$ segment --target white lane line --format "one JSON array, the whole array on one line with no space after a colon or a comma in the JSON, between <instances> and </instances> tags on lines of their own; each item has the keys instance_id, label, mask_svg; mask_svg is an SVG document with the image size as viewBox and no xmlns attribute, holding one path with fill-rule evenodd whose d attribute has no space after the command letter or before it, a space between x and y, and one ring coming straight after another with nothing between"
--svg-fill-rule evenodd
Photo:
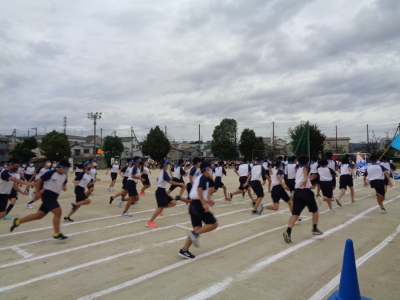
<instances>
[{"instance_id":1,"label":"white lane line","mask_svg":"<svg viewBox=\"0 0 400 300\"><path fill-rule=\"evenodd\" d=\"M197 256L193 259L183 261L149 273L126 282L90 295L88 295L78 299L79 300L88 300L97 298L111 293L146 280L161 274L177 268L197 260L225 250L241 244L250 240L271 232L288 227L284 225L260 233L233 243L228 245L206 253ZM241 273L251 274L248 272L255 272L269 264L292 252L319 239L323 236L316 236L284 251L265 260L257 264L248 270ZM194 296L189 299L206 299L223 290L236 279L232 277L220 282ZM324 235L329 235L345 227L358 220L363 215L377 208L376 205L366 210L350 220L342 224L327 231ZM400 196L392 199L390 202L394 200Z\"/></svg>"},{"instance_id":2,"label":"white lane line","mask_svg":"<svg viewBox=\"0 0 400 300\"><path fill-rule=\"evenodd\" d=\"M63 270L34 278L23 282L6 286L0 288L0 293L5 291L27 285L28 284L61 275L80 269L90 266L105 262L123 256L135 253L138 253L142 251L157 247L162 247L169 244L187 239L187 236L182 237L171 240L158 243L144 249L142 248L120 253L116 255L110 256L90 262ZM262 216L251 219L219 227L215 231L220 230L234 226L251 222L274 214L274 213ZM286 227L286 225L282 225L284 226L277 227L258 234L252 237L233 243L231 247L238 245L242 243L267 233L275 231ZM197 257L204 257L223 250L229 248L231 248L227 246L223 247L225 248L220 248L211 252L210 251L208 255L204 254ZM152 232L160 229L156 228L148 232ZM147 232L144 232L136 234L137 235L147 233ZM171 227L175 227L172 224Z\"/></svg>"},{"instance_id":3,"label":"white lane line","mask_svg":"<svg viewBox=\"0 0 400 300\"><path fill-rule=\"evenodd\" d=\"M22 249L17 246L11 246L10 249L12 249L14 251L18 254L22 256L26 259L32 258L33 254L29 253Z\"/></svg>"},{"instance_id":4,"label":"white lane line","mask_svg":"<svg viewBox=\"0 0 400 300\"><path fill-rule=\"evenodd\" d=\"M219 283L215 284L208 288L204 289L200 292L189 297L185 298L185 300L200 300L207 299L222 291L234 282L243 280L271 264L293 252L318 240L322 238L330 235L344 228L353 223L361 218L365 215L379 207L375 205L359 214L348 221L325 232L324 235L314 237L302 242L283 251L275 255L268 257L236 275L225 279ZM393 201L400 197L398 196L388 201L388 203ZM93 299L92 297L87 299Z\"/></svg>"},{"instance_id":5,"label":"white lane line","mask_svg":"<svg viewBox=\"0 0 400 300\"><path fill-rule=\"evenodd\" d=\"M118 240L129 238L150 233L161 230L172 228L176 226L176 224L164 227L159 227L154 229L132 234L126 235L121 236L84 245L55 252L46 254L39 256L33 258L28 261L24 260L10 263L2 265L0 265L0 269L2 269L13 266L41 259L55 256L75 251L111 242L114 242ZM244 211L249 209L242 209L240 210L233 211L217 215L217 217L220 217L233 214L235 213ZM221 228L226 228L249 222L248 220L231 224L220 227ZM180 223L180 225L187 224L191 222L189 221L187 222ZM255 219L250 219L250 221L257 219L258 218L253 218ZM268 214L268 216L273 214Z\"/></svg>"},{"instance_id":6,"label":"white lane line","mask_svg":"<svg viewBox=\"0 0 400 300\"><path fill-rule=\"evenodd\" d=\"M110 225L103 227L91 229L74 233L67 234L69 235L67 236L71 236L92 232L111 228L125 225L144 221L142 222L148 221L148 217L144 219L140 219L132 221ZM53 238L50 238L46 239L38 240L34 241L25 243L18 244L16 245L20 247L23 246L30 245L46 241L54 240ZM215 206L215 208L219 208L229 206L236 205L247 204L248 201L241 201L243 202L238 202L230 204L218 206ZM165 218L174 216L178 215L187 214L187 212L185 211L183 212L167 215L164 217L158 217L161 218ZM0 252L2 250L7 250L11 248L9 247L2 247L4 248L0 248ZM239 211L244 211L249 209L243 209ZM234 211L230 213L234 213L238 211ZM219 215L219 216L223 216L226 214L221 214L223 215Z\"/></svg>"},{"instance_id":7,"label":"white lane line","mask_svg":"<svg viewBox=\"0 0 400 300\"><path fill-rule=\"evenodd\" d=\"M193 229L179 224L175 224L175 226L186 230L193 230Z\"/></svg>"},{"instance_id":8,"label":"white lane line","mask_svg":"<svg viewBox=\"0 0 400 300\"><path fill-rule=\"evenodd\" d=\"M395 231L390 235L383 240L380 244L375 247L358 259L356 261L356 265L357 269L360 266L370 258L376 254L390 243L400 232L400 224ZM334 277L329 283L324 286L311 297L310 296L309 300L318 300L322 299L328 295L339 283L340 281L340 277L340 273Z\"/></svg>"}]
</instances>

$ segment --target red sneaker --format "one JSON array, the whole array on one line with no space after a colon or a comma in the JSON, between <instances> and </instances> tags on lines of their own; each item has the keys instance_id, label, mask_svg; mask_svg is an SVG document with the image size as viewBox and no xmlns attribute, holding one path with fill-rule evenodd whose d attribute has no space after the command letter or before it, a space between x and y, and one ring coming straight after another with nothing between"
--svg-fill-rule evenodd
<instances>
[{"instance_id":1,"label":"red sneaker","mask_svg":"<svg viewBox=\"0 0 400 300\"><path fill-rule=\"evenodd\" d=\"M157 228L158 226L153 222L147 222L146 225L148 227Z\"/></svg>"},{"instance_id":2,"label":"red sneaker","mask_svg":"<svg viewBox=\"0 0 400 300\"><path fill-rule=\"evenodd\" d=\"M140 196L144 196L146 194L141 192L140 195Z\"/></svg>"}]
</instances>

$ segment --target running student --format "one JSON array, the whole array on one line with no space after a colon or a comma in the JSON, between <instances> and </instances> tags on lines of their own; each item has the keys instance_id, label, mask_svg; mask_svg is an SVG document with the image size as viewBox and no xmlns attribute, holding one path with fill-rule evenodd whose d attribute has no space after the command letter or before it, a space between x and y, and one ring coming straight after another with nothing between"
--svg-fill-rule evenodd
<instances>
[{"instance_id":1,"label":"running student","mask_svg":"<svg viewBox=\"0 0 400 300\"><path fill-rule=\"evenodd\" d=\"M196 179L201 173L199 168L200 166L201 160L199 157L195 157L194 159L193 157L193 164L190 168L188 172L189 176L188 176L187 191L188 195L188 199L190 199L190 194L193 184Z\"/></svg>"},{"instance_id":2,"label":"running student","mask_svg":"<svg viewBox=\"0 0 400 300\"><path fill-rule=\"evenodd\" d=\"M328 162L328 167L335 171L335 172L339 170L339 169L338 165L336 161L332 159L333 155L331 152L326 152L325 155ZM336 188L336 177L338 176L334 176L332 180L333 190Z\"/></svg>"},{"instance_id":3,"label":"running student","mask_svg":"<svg viewBox=\"0 0 400 300\"><path fill-rule=\"evenodd\" d=\"M46 159L43 167L39 167L35 172L35 181L36 181L47 172L51 170L50 169L52 165L51 160L47 159ZM36 201L38 201L34 199L40 199L41 196L40 195L36 195L36 193L34 190L29 196L31 200L30 202L26 204L26 207L30 209L34 209L33 208L32 204ZM42 189L42 187L40 190L41 193Z\"/></svg>"},{"instance_id":4,"label":"running student","mask_svg":"<svg viewBox=\"0 0 400 300\"><path fill-rule=\"evenodd\" d=\"M226 201L231 201L231 198L228 198L227 195L226 187L222 181L222 176L224 175L226 176L227 175L226 171L224 167L224 161L220 161L214 171L216 175L215 180L215 184L211 191L211 195L216 192L219 188L222 188L223 190L224 196Z\"/></svg>"},{"instance_id":5,"label":"running student","mask_svg":"<svg viewBox=\"0 0 400 300\"><path fill-rule=\"evenodd\" d=\"M11 232L22 223L24 223L40 219L47 215L48 211L54 213L53 220L54 233L53 238L61 240L68 238L69 237L63 235L60 231L60 224L62 211L57 199L61 191L61 190L66 191L67 175L71 164L66 160L61 160L59 165L56 166L55 170L48 171L37 180L35 184L36 191L35 200L38 200L41 195L42 203L37 213L28 215L20 219L15 218L10 229ZM43 184L43 193L40 193L42 182Z\"/></svg>"},{"instance_id":6,"label":"running student","mask_svg":"<svg viewBox=\"0 0 400 300\"><path fill-rule=\"evenodd\" d=\"M291 212L292 212L292 201L290 197L286 191L290 191L289 190L284 181L284 174L283 170L285 165L282 161L277 161L274 168L273 168L271 181L272 181L271 197L273 201L273 204L265 205L261 205L259 210L259 214L261 214L264 208L265 209L277 211L279 208L279 203L281 199L285 201L288 205Z\"/></svg>"},{"instance_id":7,"label":"running student","mask_svg":"<svg viewBox=\"0 0 400 300\"><path fill-rule=\"evenodd\" d=\"M121 207L125 197L128 193L127 186L127 181L131 173L133 167L133 163L132 159L128 159L128 165L121 169L119 173L122 178L123 176L122 185L122 190L118 193L113 196L110 196L109 203L110 204L112 204L113 200L118 197L118 207Z\"/></svg>"},{"instance_id":8,"label":"running student","mask_svg":"<svg viewBox=\"0 0 400 300\"><path fill-rule=\"evenodd\" d=\"M84 167L82 162L80 161L79 161L74 165L74 169L70 172L70 174L75 173L75 177L79 175L79 173L84 172Z\"/></svg>"},{"instance_id":9,"label":"running student","mask_svg":"<svg viewBox=\"0 0 400 300\"><path fill-rule=\"evenodd\" d=\"M88 184L87 189L89 189L85 192L88 197L91 195L95 194L94 193L95 182L100 181L102 180L97 178L97 173L95 167L95 163L97 166L96 160L92 159L88 161L90 163L86 166L89 167L90 167L90 173L89 173L92 179L91 183Z\"/></svg>"},{"instance_id":10,"label":"running student","mask_svg":"<svg viewBox=\"0 0 400 300\"><path fill-rule=\"evenodd\" d=\"M73 181L75 185L75 190L74 190L76 197L76 202L75 204L71 203L71 210L68 215L64 217L64 221L68 221L71 222L75 221L70 218L82 205L87 205L91 203L91 201L85 193L85 188L86 188L88 184L92 182L92 178L90 174L91 167L89 167L89 162L84 163L84 172L79 173Z\"/></svg>"},{"instance_id":11,"label":"running student","mask_svg":"<svg viewBox=\"0 0 400 300\"><path fill-rule=\"evenodd\" d=\"M197 177L193 184L190 194L191 202L189 208L189 213L191 217L191 222L194 230L188 232L188 237L183 247L178 253L178 255L184 258L196 258L189 250L192 243L197 247L199 247L198 239L201 234L215 230L218 226L217 221L213 214L209 211L209 207L215 205L214 201L210 200L209 179L212 173L211 167L209 162L203 161L200 166L201 175ZM205 223L204 227L201 223Z\"/></svg>"},{"instance_id":12,"label":"running student","mask_svg":"<svg viewBox=\"0 0 400 300\"><path fill-rule=\"evenodd\" d=\"M129 196L127 203L124 210L122 214L123 217L132 217L132 215L127 212L132 204L139 201L139 195L137 191L137 184L139 180L143 182L145 179L140 177L140 166L141 158L137 156L135 156L132 161L133 165L134 164L127 180L127 188Z\"/></svg>"},{"instance_id":13,"label":"running student","mask_svg":"<svg viewBox=\"0 0 400 300\"><path fill-rule=\"evenodd\" d=\"M16 197L12 193L13 188L17 190L21 191L18 186L18 184L24 185L33 186L33 183L26 182L16 177L15 176L20 166L20 161L12 157L8 162L6 167L2 171L0 174L0 219L6 216L9 212L13 208L15 203L12 203L7 207L8 202L10 198L12 199Z\"/></svg>"},{"instance_id":14,"label":"running student","mask_svg":"<svg viewBox=\"0 0 400 300\"><path fill-rule=\"evenodd\" d=\"M25 169L25 174L24 174L26 182L33 182L35 173L35 166L33 161L29 161L28 164L28 165ZM28 192L30 187L31 186L27 185L25 191L26 192Z\"/></svg>"},{"instance_id":15,"label":"running student","mask_svg":"<svg viewBox=\"0 0 400 300\"><path fill-rule=\"evenodd\" d=\"M149 172L151 175L151 173L148 167L148 162L141 162L141 173L140 171L141 177L145 180L143 181L142 182L143 186L141 190L140 195L142 196L146 195L145 190L151 187L151 184L149 178Z\"/></svg>"},{"instance_id":16,"label":"running student","mask_svg":"<svg viewBox=\"0 0 400 300\"><path fill-rule=\"evenodd\" d=\"M297 162L296 156L293 156L288 158L288 165L286 165L285 170L286 180L286 184L288 187L290 192L290 196L293 201L293 193L295 189L295 181L297 169L296 168L296 160Z\"/></svg>"},{"instance_id":17,"label":"running student","mask_svg":"<svg viewBox=\"0 0 400 300\"><path fill-rule=\"evenodd\" d=\"M319 179L318 170L318 158L317 156L313 156L311 159L310 166L310 176L311 176L315 179L311 180L312 189L313 188L318 187L317 192L318 195L319 193L319 182L318 177ZM317 176L312 176L315 175Z\"/></svg>"},{"instance_id":18,"label":"running student","mask_svg":"<svg viewBox=\"0 0 400 300\"><path fill-rule=\"evenodd\" d=\"M384 207L383 202L385 199L385 192L384 183L385 185L384 179L387 178L390 187L392 187L392 183L389 176L388 170L382 166L377 164L377 158L375 155L371 155L370 160L371 165L368 165L365 173L364 174L364 185L366 186L370 185L371 187L375 189L376 193L377 201L381 209L381 213L384 214L386 213L386 209ZM370 181L368 184L366 180Z\"/></svg>"},{"instance_id":19,"label":"running student","mask_svg":"<svg viewBox=\"0 0 400 300\"><path fill-rule=\"evenodd\" d=\"M340 202L342 197L343 197L347 189L348 186L350 190L351 199L351 202L355 202L354 197L354 186L353 179L355 176L354 165L350 163L349 157L345 156L342 160L340 167L340 171L339 188L341 191L339 195L336 200Z\"/></svg>"},{"instance_id":20,"label":"running student","mask_svg":"<svg viewBox=\"0 0 400 300\"><path fill-rule=\"evenodd\" d=\"M267 157L264 158L263 166L266 171L267 171L268 177L267 176L268 184L268 191L270 194L271 190L271 186L272 182L270 176L272 172L272 165L269 161L269 158Z\"/></svg>"},{"instance_id":21,"label":"running student","mask_svg":"<svg viewBox=\"0 0 400 300\"><path fill-rule=\"evenodd\" d=\"M247 164L247 159L243 159L241 163L234 171L239 177L239 182L240 184L238 190L233 193L229 193L229 197L232 201L232 197L237 194L242 194L243 199L245 195L246 190L254 206L254 200L251 193L251 188L249 184L249 182L251 178L251 168L249 164Z\"/></svg>"},{"instance_id":22,"label":"running student","mask_svg":"<svg viewBox=\"0 0 400 300\"><path fill-rule=\"evenodd\" d=\"M11 219L8 215L15 205L17 200L18 200L18 193L20 193L23 195L28 195L28 192L22 191L19 186L19 185L15 183L13 186L13 187L9 196L9 199L10 203L7 208L6 213L6 215L1 219L7 220L11 220ZM20 175L21 174L17 172L19 171L10 173L12 177L19 179L21 179Z\"/></svg>"},{"instance_id":23,"label":"running student","mask_svg":"<svg viewBox=\"0 0 400 300\"><path fill-rule=\"evenodd\" d=\"M120 164L119 164L118 160L114 160L110 165L110 166L107 170L105 175L108 175L109 170L110 171L111 181L110 185L107 189L109 192L114 190L114 186L117 178L118 173L121 168Z\"/></svg>"},{"instance_id":24,"label":"running student","mask_svg":"<svg viewBox=\"0 0 400 300\"><path fill-rule=\"evenodd\" d=\"M252 213L253 215L260 214L261 214L262 210L258 211L258 207L260 204L264 196L264 192L263 187L266 183L267 178L269 178L268 172L263 166L263 160L256 159L255 163L256 163L251 170L251 174L250 185L257 197L256 201L251 204L253 204L253 208Z\"/></svg>"},{"instance_id":25,"label":"running student","mask_svg":"<svg viewBox=\"0 0 400 300\"><path fill-rule=\"evenodd\" d=\"M337 176L336 172L332 169L328 167L329 164L327 159L321 159L319 164L318 171L320 183L320 188L324 197L322 201L326 201L328 205L330 213L334 213L334 211L332 207L333 191L333 178ZM340 200L336 199L337 202L340 207L342 205L341 204Z\"/></svg>"},{"instance_id":26,"label":"running student","mask_svg":"<svg viewBox=\"0 0 400 300\"><path fill-rule=\"evenodd\" d=\"M287 230L283 234L284 240L288 243L292 243L291 236L292 228L306 206L312 214L312 219L313 225L312 234L317 235L324 234L317 227L319 214L317 205L314 196L314 194L311 190L311 184L309 176L310 168L308 167L309 157L307 156L300 156L298 159L299 164L300 164L297 172L295 181L296 181L295 189L293 197L293 204L292 215L289 220Z\"/></svg>"},{"instance_id":27,"label":"running student","mask_svg":"<svg viewBox=\"0 0 400 300\"><path fill-rule=\"evenodd\" d=\"M387 156L382 156L382 161L378 164L382 166L386 169L387 169L390 176L388 180L385 176L384 180L385 194L387 191L388 185L391 177L392 171L396 169L396 168L392 163L391 165Z\"/></svg>"},{"instance_id":28,"label":"running student","mask_svg":"<svg viewBox=\"0 0 400 300\"><path fill-rule=\"evenodd\" d=\"M177 164L173 170L172 177L172 181L176 183L183 183L183 185L173 184L172 183L167 193L168 195L176 188L179 186L181 187L180 189L179 196L183 196L182 195L185 190L185 186L183 178L185 176L187 176L187 174L184 169L184 166L185 164L183 159L180 159Z\"/></svg>"},{"instance_id":29,"label":"running student","mask_svg":"<svg viewBox=\"0 0 400 300\"><path fill-rule=\"evenodd\" d=\"M164 208L168 208L176 206L176 200L180 200L180 195L175 199L169 196L166 189L167 189L168 184L184 187L184 182L177 182L172 180L168 175L167 171L169 168L169 160L164 160L160 166L161 171L159 176L157 180L157 189L155 193L156 198L157 202L157 207L154 213L151 218L146 224L146 226L154 228L158 227L154 222L157 216L162 214Z\"/></svg>"}]
</instances>

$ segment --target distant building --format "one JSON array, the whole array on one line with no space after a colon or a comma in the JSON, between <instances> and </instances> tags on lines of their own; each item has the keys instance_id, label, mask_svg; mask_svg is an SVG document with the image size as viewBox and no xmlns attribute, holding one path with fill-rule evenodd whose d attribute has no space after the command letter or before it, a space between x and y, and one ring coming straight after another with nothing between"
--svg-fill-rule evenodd
<instances>
[{"instance_id":1,"label":"distant building","mask_svg":"<svg viewBox=\"0 0 400 300\"><path fill-rule=\"evenodd\" d=\"M325 137L324 147L324 151L329 151L335 153L350 153L350 138L348 137L337 137L339 138L333 137L327 137L326 139Z\"/></svg>"}]
</instances>

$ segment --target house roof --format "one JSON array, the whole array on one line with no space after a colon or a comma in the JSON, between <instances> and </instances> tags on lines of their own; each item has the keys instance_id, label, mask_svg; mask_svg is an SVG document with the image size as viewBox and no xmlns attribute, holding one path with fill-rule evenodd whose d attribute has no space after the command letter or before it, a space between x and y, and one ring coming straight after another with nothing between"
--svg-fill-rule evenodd
<instances>
[{"instance_id":1,"label":"house roof","mask_svg":"<svg viewBox=\"0 0 400 300\"><path fill-rule=\"evenodd\" d=\"M336 139L336 137L329 137L325 138L325 141L335 141ZM350 140L350 138L348 137L337 137L337 140Z\"/></svg>"},{"instance_id":2,"label":"house roof","mask_svg":"<svg viewBox=\"0 0 400 300\"><path fill-rule=\"evenodd\" d=\"M0 139L9 139L5 136L0 134Z\"/></svg>"}]
</instances>

